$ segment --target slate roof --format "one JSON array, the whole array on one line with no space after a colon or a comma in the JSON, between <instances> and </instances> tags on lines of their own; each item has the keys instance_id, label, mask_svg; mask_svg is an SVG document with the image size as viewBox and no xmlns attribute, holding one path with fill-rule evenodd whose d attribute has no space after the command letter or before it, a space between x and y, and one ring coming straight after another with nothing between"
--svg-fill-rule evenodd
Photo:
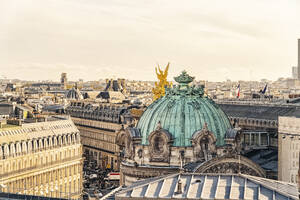
<instances>
[{"instance_id":1,"label":"slate roof","mask_svg":"<svg viewBox=\"0 0 300 200\"><path fill-rule=\"evenodd\" d=\"M249 118L259 119L272 120L278 120L278 116L291 116L300 117L300 107L298 106L293 105L289 106L277 105L248 105L234 104L218 103L218 104L223 111L230 117Z\"/></svg>"},{"instance_id":2,"label":"slate roof","mask_svg":"<svg viewBox=\"0 0 300 200\"><path fill-rule=\"evenodd\" d=\"M72 89L67 91L65 95L66 98L69 99L75 99L80 100L78 99L83 99L83 97L78 88L72 88Z\"/></svg>"},{"instance_id":3,"label":"slate roof","mask_svg":"<svg viewBox=\"0 0 300 200\"><path fill-rule=\"evenodd\" d=\"M257 164L261 166L264 170L269 171L273 171L277 172L278 170L278 151L279 150L270 148L268 149L254 149L251 151L243 155L250 159Z\"/></svg>"},{"instance_id":4,"label":"slate roof","mask_svg":"<svg viewBox=\"0 0 300 200\"><path fill-rule=\"evenodd\" d=\"M117 80L109 80L106 86L105 91L111 91L109 90L116 91L122 91L123 89L121 85L119 84Z\"/></svg>"},{"instance_id":5,"label":"slate roof","mask_svg":"<svg viewBox=\"0 0 300 200\"><path fill-rule=\"evenodd\" d=\"M142 182L139 182L119 191L115 196L116 199L134 199L138 198L153 199L261 199L284 199L282 200L298 199L298 192L297 185L283 182L240 174L231 175L227 174L199 174L186 173L182 174L176 174L160 177L153 179L147 179ZM178 182L179 178L182 184L182 191L178 193Z\"/></svg>"}]
</instances>

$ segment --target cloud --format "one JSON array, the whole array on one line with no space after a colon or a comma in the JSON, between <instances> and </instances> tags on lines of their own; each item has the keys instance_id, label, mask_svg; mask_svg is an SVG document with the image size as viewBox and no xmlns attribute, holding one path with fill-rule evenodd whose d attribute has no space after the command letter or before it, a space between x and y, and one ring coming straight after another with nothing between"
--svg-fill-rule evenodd
<instances>
[{"instance_id":1,"label":"cloud","mask_svg":"<svg viewBox=\"0 0 300 200\"><path fill-rule=\"evenodd\" d=\"M49 79L58 80L60 73L64 71L68 73L71 79L83 78L87 80L95 80L109 76L123 77L133 79L155 79L154 68L158 61L161 65L171 61L170 75L174 76L184 69L188 69L200 79L219 80L224 80L227 75L230 79L248 78L247 65L256 74L269 78L282 75L283 67L287 70L283 73L288 74L289 66L295 65L297 58L296 40L300 31L299 1L272 1L248 0L244 1L234 0L223 1L213 0L190 0L185 3L178 0L167 1L155 0L134 0L130 1L116 0L107 1L103 0L64 0L26 0L21 4L16 0L1 0L0 5L0 71L12 77L16 77L28 79ZM224 68L228 70L220 73Z\"/></svg>"}]
</instances>

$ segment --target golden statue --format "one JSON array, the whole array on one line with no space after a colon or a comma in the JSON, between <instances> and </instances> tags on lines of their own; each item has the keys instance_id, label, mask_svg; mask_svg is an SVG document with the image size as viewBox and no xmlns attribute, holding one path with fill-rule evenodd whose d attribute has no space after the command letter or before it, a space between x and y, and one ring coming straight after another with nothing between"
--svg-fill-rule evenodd
<instances>
[{"instance_id":1,"label":"golden statue","mask_svg":"<svg viewBox=\"0 0 300 200\"><path fill-rule=\"evenodd\" d=\"M170 63L168 63L165 70L164 71L160 69L159 64L155 69L157 77L159 81L160 82L155 82L155 88L152 89L153 97L153 99L154 101L165 95L165 87L170 87L171 85L172 84L167 81L167 78L169 66ZM159 70L159 74L158 72Z\"/></svg>"}]
</instances>

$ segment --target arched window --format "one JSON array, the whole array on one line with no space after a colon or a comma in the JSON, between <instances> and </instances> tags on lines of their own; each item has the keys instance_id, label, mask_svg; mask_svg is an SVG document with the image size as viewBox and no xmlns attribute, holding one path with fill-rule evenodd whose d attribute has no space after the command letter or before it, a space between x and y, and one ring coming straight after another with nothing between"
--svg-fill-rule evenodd
<instances>
[{"instance_id":1,"label":"arched window","mask_svg":"<svg viewBox=\"0 0 300 200\"><path fill-rule=\"evenodd\" d=\"M21 161L18 161L18 170L20 170L22 168Z\"/></svg>"},{"instance_id":2,"label":"arched window","mask_svg":"<svg viewBox=\"0 0 300 200\"><path fill-rule=\"evenodd\" d=\"M0 144L0 159L3 159L4 156L2 146Z\"/></svg>"},{"instance_id":3,"label":"arched window","mask_svg":"<svg viewBox=\"0 0 300 200\"><path fill-rule=\"evenodd\" d=\"M208 151L209 147L209 141L208 137L203 137L200 141L200 145L202 149L203 150Z\"/></svg>"},{"instance_id":4,"label":"arched window","mask_svg":"<svg viewBox=\"0 0 300 200\"><path fill-rule=\"evenodd\" d=\"M164 145L163 140L160 136L156 136L154 139L154 150L156 153L160 153L163 152L163 147Z\"/></svg>"}]
</instances>

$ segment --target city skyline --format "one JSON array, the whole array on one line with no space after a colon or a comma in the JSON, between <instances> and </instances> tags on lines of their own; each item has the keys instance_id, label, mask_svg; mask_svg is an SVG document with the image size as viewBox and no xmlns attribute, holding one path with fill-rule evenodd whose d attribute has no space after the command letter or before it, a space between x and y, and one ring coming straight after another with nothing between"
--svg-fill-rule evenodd
<instances>
[{"instance_id":1,"label":"city skyline","mask_svg":"<svg viewBox=\"0 0 300 200\"><path fill-rule=\"evenodd\" d=\"M280 77L291 77L292 66L297 65L297 41L300 31L299 12L300 4L297 0L285 1L245 1L241 2L232 0L220 3L216 1L191 1L184 4L179 1L138 1L124 2L116 0L107 2L103 1L52 1L46 0L42 2L31 0L21 2L3 0L0 4L0 26L4 31L0 31L0 77L5 76L10 79L43 80L58 80L61 72L68 73L69 80L96 80L113 77L120 77L133 80L156 80L154 68L159 64L163 69L169 61L170 67L168 80L177 75L177 72L185 69L200 80L219 81L230 79L234 81L239 80L259 80L263 78L274 80Z\"/></svg>"}]
</instances>

